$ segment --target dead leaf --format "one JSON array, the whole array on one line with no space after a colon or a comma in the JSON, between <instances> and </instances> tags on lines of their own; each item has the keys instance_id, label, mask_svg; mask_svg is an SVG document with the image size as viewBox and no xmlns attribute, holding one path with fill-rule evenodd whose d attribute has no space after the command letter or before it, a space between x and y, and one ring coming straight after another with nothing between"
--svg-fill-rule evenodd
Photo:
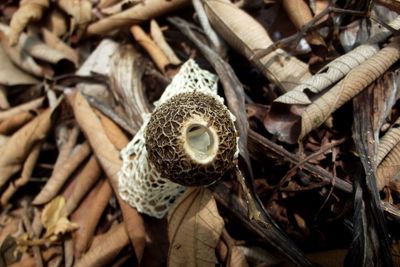
<instances>
[{"instance_id":1,"label":"dead leaf","mask_svg":"<svg viewBox=\"0 0 400 267\"><path fill-rule=\"evenodd\" d=\"M170 248L168 260L169 266L215 266L217 259L215 253L215 249L217 245L224 226L224 222L218 212L215 200L209 190L202 187L188 189L175 203L169 212L168 219L168 233L170 244Z\"/></svg>"},{"instance_id":2,"label":"dead leaf","mask_svg":"<svg viewBox=\"0 0 400 267\"><path fill-rule=\"evenodd\" d=\"M49 6L49 0L27 0L25 1L21 1L21 5L18 10L14 14L11 20L10 25L11 29L10 36L10 44L13 45L17 43L20 35L28 24L31 22L40 20L44 12Z\"/></svg>"},{"instance_id":3,"label":"dead leaf","mask_svg":"<svg viewBox=\"0 0 400 267\"><path fill-rule=\"evenodd\" d=\"M188 0L172 0L168 1L160 0L146 0L146 1L136 5L124 11L108 17L102 19L94 23L90 24L87 30L87 35L92 35L105 34L111 31L122 27L140 23L140 22L149 20L156 17L172 11L177 9L191 2Z\"/></svg>"},{"instance_id":4,"label":"dead leaf","mask_svg":"<svg viewBox=\"0 0 400 267\"><path fill-rule=\"evenodd\" d=\"M44 23L46 28L55 35L59 37L60 37L66 34L68 29L67 20L65 13L62 12L58 9L52 9L50 13L47 16Z\"/></svg>"},{"instance_id":5,"label":"dead leaf","mask_svg":"<svg viewBox=\"0 0 400 267\"><path fill-rule=\"evenodd\" d=\"M79 227L78 225L68 220L63 210L65 206L65 200L63 196L58 196L45 206L42 212L41 217L41 221L43 225L46 229L45 238L49 237L53 235L57 236L64 233L73 231Z\"/></svg>"},{"instance_id":6,"label":"dead leaf","mask_svg":"<svg viewBox=\"0 0 400 267\"><path fill-rule=\"evenodd\" d=\"M14 65L8 56L1 44L0 46L0 69L2 70L0 73L0 84L8 86L22 85L31 84L35 84L39 82L34 77L23 71Z\"/></svg>"},{"instance_id":7,"label":"dead leaf","mask_svg":"<svg viewBox=\"0 0 400 267\"><path fill-rule=\"evenodd\" d=\"M64 11L71 16L71 28L72 26L71 33L76 27L78 30L78 35L82 34L85 28L90 22L92 19L92 6L91 1L83 0L57 0L57 5Z\"/></svg>"},{"instance_id":8,"label":"dead leaf","mask_svg":"<svg viewBox=\"0 0 400 267\"><path fill-rule=\"evenodd\" d=\"M50 47L58 51L62 52L65 58L66 58L75 64L75 67L77 67L79 62L79 56L77 52L65 43L60 39L54 33L50 31L45 28L42 28L41 31L44 42Z\"/></svg>"},{"instance_id":9,"label":"dead leaf","mask_svg":"<svg viewBox=\"0 0 400 267\"><path fill-rule=\"evenodd\" d=\"M53 110L49 108L43 112L19 130L8 140L7 144L2 147L0 151L2 157L0 157L0 187L4 186L11 176L20 170L23 163L36 143L45 139L51 127L51 117Z\"/></svg>"},{"instance_id":10,"label":"dead leaf","mask_svg":"<svg viewBox=\"0 0 400 267\"><path fill-rule=\"evenodd\" d=\"M224 0L207 0L204 3L208 17L212 25L219 34L238 52L244 55L250 60L258 50L264 49L273 43L265 29L254 19L248 14L234 5L230 1ZM307 65L296 58L289 55L281 49L278 49L256 61L255 64L267 78L279 86L285 91L288 91L310 76Z\"/></svg>"}]
</instances>

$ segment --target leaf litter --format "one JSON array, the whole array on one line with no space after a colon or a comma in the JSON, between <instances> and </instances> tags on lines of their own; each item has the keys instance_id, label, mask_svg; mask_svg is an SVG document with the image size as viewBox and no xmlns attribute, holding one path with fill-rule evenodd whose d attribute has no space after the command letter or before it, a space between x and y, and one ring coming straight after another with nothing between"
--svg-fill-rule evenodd
<instances>
[{"instance_id":1,"label":"leaf litter","mask_svg":"<svg viewBox=\"0 0 400 267\"><path fill-rule=\"evenodd\" d=\"M0 266L287 266L373 266L397 266L399 261L400 169L399 40L396 34L399 27L399 5L394 1L303 1L156 0L136 1L110 0L93 1L85 0L24 0L1 2L0 47L0 244ZM120 153L137 133L166 87L189 58L219 77L218 92L236 118L236 127L239 134L239 169L225 173L219 182L206 187L191 187L175 201L166 218L155 218L139 212L119 197L118 176L123 164Z\"/></svg>"}]
</instances>

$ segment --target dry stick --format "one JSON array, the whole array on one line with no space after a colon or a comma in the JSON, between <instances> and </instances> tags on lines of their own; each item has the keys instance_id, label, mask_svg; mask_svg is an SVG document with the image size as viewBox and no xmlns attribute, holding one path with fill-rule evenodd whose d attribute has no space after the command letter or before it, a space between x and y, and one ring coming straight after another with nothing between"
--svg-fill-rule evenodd
<instances>
[{"instance_id":1,"label":"dry stick","mask_svg":"<svg viewBox=\"0 0 400 267\"><path fill-rule=\"evenodd\" d=\"M89 104L79 91L75 96L70 92L66 91L66 94L69 94L69 99L73 104L74 113L77 121L82 129L85 133L90 143L94 145L93 148L96 155L111 184L116 196L122 212L125 226L132 244L139 264L140 264L145 245L145 233L144 222L137 210L131 207L120 198L118 187L118 173L122 166L122 162L120 159L119 153L108 139L101 124L101 123L90 107ZM102 144L97 146L94 144Z\"/></svg>"},{"instance_id":2,"label":"dry stick","mask_svg":"<svg viewBox=\"0 0 400 267\"><path fill-rule=\"evenodd\" d=\"M211 43L215 51L217 51L220 56L224 57L226 53L226 48L222 40L216 33L212 28L210 24L203 5L201 1L202 0L192 0L192 3L195 9L198 16L199 21L203 29L206 36L207 36Z\"/></svg>"},{"instance_id":3,"label":"dry stick","mask_svg":"<svg viewBox=\"0 0 400 267\"><path fill-rule=\"evenodd\" d=\"M7 119L16 115L19 113L36 109L42 106L44 99L44 97L41 97L37 99L31 101L17 106L9 109L5 111L0 112L0 121Z\"/></svg>"},{"instance_id":4,"label":"dry stick","mask_svg":"<svg viewBox=\"0 0 400 267\"><path fill-rule=\"evenodd\" d=\"M135 25L130 28L130 30L134 38L148 53L160 71L164 72L167 65L171 63L165 54L143 30L140 26Z\"/></svg>"},{"instance_id":5,"label":"dry stick","mask_svg":"<svg viewBox=\"0 0 400 267\"><path fill-rule=\"evenodd\" d=\"M29 121L34 117L33 113L27 111L23 111L23 112L16 114L16 115L4 120L0 123L0 134L10 135L8 134L10 134L25 124Z\"/></svg>"},{"instance_id":6,"label":"dry stick","mask_svg":"<svg viewBox=\"0 0 400 267\"><path fill-rule=\"evenodd\" d=\"M1 201L0 199L1 204L3 207L8 204L9 199L11 198L18 189L28 183L33 171L40 153L42 145L42 142L38 142L32 149L24 163L23 168L21 174L21 176L15 180L16 181L10 183L6 190L5 190L1 196Z\"/></svg>"},{"instance_id":7,"label":"dry stick","mask_svg":"<svg viewBox=\"0 0 400 267\"><path fill-rule=\"evenodd\" d=\"M24 225L28 233L31 233L33 236L34 234L34 233L28 214L29 213L28 208L28 203L25 201L23 201L22 204L23 209L22 218ZM32 247L36 264L37 267L43 267L43 261L41 256L40 247L36 245Z\"/></svg>"},{"instance_id":8,"label":"dry stick","mask_svg":"<svg viewBox=\"0 0 400 267\"><path fill-rule=\"evenodd\" d=\"M78 258L87 250L92 239L99 221L104 211L107 206L109 201L112 196L112 188L107 180L103 180L88 194L84 201L72 216L72 220L79 224L79 229L75 232L74 244L75 242L74 255Z\"/></svg>"},{"instance_id":9,"label":"dry stick","mask_svg":"<svg viewBox=\"0 0 400 267\"><path fill-rule=\"evenodd\" d=\"M181 62L178 58L175 53L166 41L162 32L157 22L153 19L150 24L150 34L156 45L161 49L168 59L171 64L177 65L181 64Z\"/></svg>"},{"instance_id":10,"label":"dry stick","mask_svg":"<svg viewBox=\"0 0 400 267\"><path fill-rule=\"evenodd\" d=\"M129 238L123 223L120 224L112 228L106 233L96 238L95 242L93 244L88 252L76 263L75 267L86 267L105 266L109 265L110 261L116 257L120 252L123 248L129 244Z\"/></svg>"},{"instance_id":11,"label":"dry stick","mask_svg":"<svg viewBox=\"0 0 400 267\"><path fill-rule=\"evenodd\" d=\"M10 105L7 98L7 91L5 86L1 85L0 86L0 108L3 109L9 109L10 107Z\"/></svg>"},{"instance_id":12,"label":"dry stick","mask_svg":"<svg viewBox=\"0 0 400 267\"><path fill-rule=\"evenodd\" d=\"M76 149L69 158L68 161L63 164L58 170L54 171L44 187L41 191L35 198L33 202L34 205L41 205L46 203L56 196L59 191L71 175L82 163L91 153L91 149L89 143L85 141L82 145L77 145Z\"/></svg>"},{"instance_id":13,"label":"dry stick","mask_svg":"<svg viewBox=\"0 0 400 267\"><path fill-rule=\"evenodd\" d=\"M78 206L82 200L87 194L92 187L96 184L100 177L101 172L101 168L95 155L92 155L84 167L73 179L77 182L74 186L72 194L68 197L65 205L64 210L67 215L71 214Z\"/></svg>"}]
</instances>

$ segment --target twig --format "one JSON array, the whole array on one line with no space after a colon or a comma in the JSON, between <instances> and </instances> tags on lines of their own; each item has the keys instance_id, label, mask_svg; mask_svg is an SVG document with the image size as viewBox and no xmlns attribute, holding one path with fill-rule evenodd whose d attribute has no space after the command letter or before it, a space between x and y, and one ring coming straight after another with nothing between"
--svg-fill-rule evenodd
<instances>
[{"instance_id":1,"label":"twig","mask_svg":"<svg viewBox=\"0 0 400 267\"><path fill-rule=\"evenodd\" d=\"M219 52L218 53L221 57L225 57L226 53L226 48L222 40L216 33L212 28L210 24L203 5L200 0L192 0L192 2L198 16L199 21L201 26L204 31L205 34L210 41L215 51Z\"/></svg>"}]
</instances>

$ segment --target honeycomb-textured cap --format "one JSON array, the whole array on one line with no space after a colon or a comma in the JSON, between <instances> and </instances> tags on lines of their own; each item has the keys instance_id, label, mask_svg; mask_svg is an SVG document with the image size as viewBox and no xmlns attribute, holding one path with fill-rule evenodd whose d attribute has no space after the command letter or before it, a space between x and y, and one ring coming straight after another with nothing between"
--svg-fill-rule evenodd
<instances>
[{"instance_id":1,"label":"honeycomb-textured cap","mask_svg":"<svg viewBox=\"0 0 400 267\"><path fill-rule=\"evenodd\" d=\"M220 100L212 95L194 91L177 94L161 105L153 112L145 132L145 141L149 159L161 176L181 185L188 186L208 185L220 179L226 171L236 165L237 135L230 112Z\"/></svg>"}]
</instances>

